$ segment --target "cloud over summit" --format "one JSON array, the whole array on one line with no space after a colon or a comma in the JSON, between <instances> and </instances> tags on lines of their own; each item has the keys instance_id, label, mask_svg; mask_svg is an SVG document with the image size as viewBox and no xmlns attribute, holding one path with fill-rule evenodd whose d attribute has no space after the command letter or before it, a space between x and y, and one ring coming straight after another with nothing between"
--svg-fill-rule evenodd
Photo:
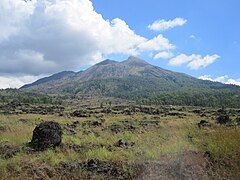
<instances>
[{"instance_id":1,"label":"cloud over summit","mask_svg":"<svg viewBox=\"0 0 240 180\"><path fill-rule=\"evenodd\" d=\"M167 39L160 35L150 40L142 36L138 35L128 26L126 22L118 18L111 20L105 20L102 15L96 12L90 0L36 0L28 1L4 0L1 2L0 41L0 73L18 73L36 75L70 69L77 70L82 65L89 64L93 64L103 59L104 56L115 53L132 54L136 55L143 51L147 51L172 48L173 46Z\"/></svg>"},{"instance_id":2,"label":"cloud over summit","mask_svg":"<svg viewBox=\"0 0 240 180\"><path fill-rule=\"evenodd\" d=\"M162 34L147 30L153 35L146 34L142 35L137 34L124 20L117 17L112 19L104 19L100 13L96 12L90 0L16 0L0 0L0 83L4 83L4 87L17 87L33 80L40 76L52 74L60 71L67 70L78 71L81 66L94 64L110 56L127 55L142 55L151 54L153 59L168 59L174 57L174 51L178 47ZM188 20L181 18L176 18L172 20L159 20L148 26L150 30L162 31L179 26L183 26ZM199 67L205 67L216 59L208 60L212 57L208 57L206 61L189 61L189 67L197 69ZM15 85L9 82L16 82Z\"/></svg>"}]
</instances>

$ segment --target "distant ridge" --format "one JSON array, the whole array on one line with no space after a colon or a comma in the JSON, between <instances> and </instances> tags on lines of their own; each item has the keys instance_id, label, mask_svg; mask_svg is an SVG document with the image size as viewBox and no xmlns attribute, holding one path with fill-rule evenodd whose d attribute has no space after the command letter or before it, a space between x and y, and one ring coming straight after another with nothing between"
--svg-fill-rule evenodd
<instances>
[{"instance_id":1,"label":"distant ridge","mask_svg":"<svg viewBox=\"0 0 240 180\"><path fill-rule=\"evenodd\" d=\"M75 96L94 95L120 98L137 101L146 104L165 104L188 105L215 106L223 106L225 103L235 107L240 107L240 86L228 85L216 82L201 80L188 75L187 74L175 72L154 66L143 60L134 56L130 56L127 60L120 62L108 59L96 64L84 71L78 72L67 71L61 72L45 78L40 79L33 83L21 87L21 90L29 92L35 92L51 94L70 94Z\"/></svg>"},{"instance_id":2,"label":"distant ridge","mask_svg":"<svg viewBox=\"0 0 240 180\"><path fill-rule=\"evenodd\" d=\"M29 87L36 86L42 84L47 83L51 81L56 81L70 76L74 76L76 73L72 71L62 71L64 72L60 72L52 75L48 77L45 77L34 82L30 84L27 84L21 87L20 89L31 88Z\"/></svg>"}]
</instances>

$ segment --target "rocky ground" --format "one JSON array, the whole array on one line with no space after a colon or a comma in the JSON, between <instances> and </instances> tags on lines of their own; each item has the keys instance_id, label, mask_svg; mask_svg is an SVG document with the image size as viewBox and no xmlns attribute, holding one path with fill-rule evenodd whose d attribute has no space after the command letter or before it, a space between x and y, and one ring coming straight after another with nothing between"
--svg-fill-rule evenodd
<instances>
[{"instance_id":1,"label":"rocky ground","mask_svg":"<svg viewBox=\"0 0 240 180\"><path fill-rule=\"evenodd\" d=\"M240 109L221 109L190 107L158 106L142 106L129 103L103 103L87 105L73 104L53 106L49 105L36 105L17 103L0 104L0 169L1 179L240 179L240 157L240 128ZM47 124L50 120L51 125Z\"/></svg>"}]
</instances>

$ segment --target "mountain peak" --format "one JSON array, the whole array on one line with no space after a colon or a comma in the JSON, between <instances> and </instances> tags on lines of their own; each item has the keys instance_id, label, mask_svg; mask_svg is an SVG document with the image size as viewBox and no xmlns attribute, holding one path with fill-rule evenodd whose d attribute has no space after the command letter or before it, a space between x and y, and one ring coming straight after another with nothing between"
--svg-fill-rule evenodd
<instances>
[{"instance_id":1,"label":"mountain peak","mask_svg":"<svg viewBox=\"0 0 240 180\"><path fill-rule=\"evenodd\" d=\"M123 63L128 64L134 65L138 65L143 66L148 65L150 64L145 61L141 59L134 56L130 56L127 60L123 61Z\"/></svg>"},{"instance_id":2,"label":"mountain peak","mask_svg":"<svg viewBox=\"0 0 240 180\"><path fill-rule=\"evenodd\" d=\"M105 65L117 63L116 61L108 59L105 60L100 62L95 65Z\"/></svg>"},{"instance_id":3,"label":"mountain peak","mask_svg":"<svg viewBox=\"0 0 240 180\"><path fill-rule=\"evenodd\" d=\"M127 60L128 61L134 61L147 63L147 62L137 57L133 56L129 56Z\"/></svg>"}]
</instances>

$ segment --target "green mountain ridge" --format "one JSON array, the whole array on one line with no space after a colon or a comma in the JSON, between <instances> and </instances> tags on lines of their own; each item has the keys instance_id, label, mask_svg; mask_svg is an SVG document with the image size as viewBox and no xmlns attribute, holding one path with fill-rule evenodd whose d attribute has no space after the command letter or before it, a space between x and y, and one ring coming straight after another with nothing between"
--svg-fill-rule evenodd
<instances>
[{"instance_id":1,"label":"green mountain ridge","mask_svg":"<svg viewBox=\"0 0 240 180\"><path fill-rule=\"evenodd\" d=\"M195 78L188 75L167 70L150 64L141 59L131 56L127 60L120 62L110 60L106 60L94 65L86 70L76 73L66 73L66 75L58 78L54 78L56 75L51 76L33 83L22 87L21 90L29 92L35 92L51 94L69 94L77 96L92 95L105 96L137 101L137 102L145 104L164 104L187 105L212 106L224 106L239 107L240 87L233 85L228 85L216 82L206 81Z\"/></svg>"}]
</instances>

